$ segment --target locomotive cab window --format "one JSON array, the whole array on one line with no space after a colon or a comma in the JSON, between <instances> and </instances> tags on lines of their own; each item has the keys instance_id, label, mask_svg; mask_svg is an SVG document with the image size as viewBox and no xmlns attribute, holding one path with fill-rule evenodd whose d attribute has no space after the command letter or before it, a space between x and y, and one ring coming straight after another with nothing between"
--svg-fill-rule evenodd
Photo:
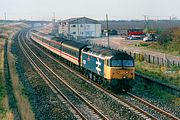
<instances>
[{"instance_id":1,"label":"locomotive cab window","mask_svg":"<svg viewBox=\"0 0 180 120\"><path fill-rule=\"evenodd\" d=\"M111 62L111 66L114 67L121 67L122 65L122 60L114 60L116 59L113 60L112 58Z\"/></svg>"},{"instance_id":2,"label":"locomotive cab window","mask_svg":"<svg viewBox=\"0 0 180 120\"><path fill-rule=\"evenodd\" d=\"M133 60L123 60L123 66L129 67L133 67L134 65L134 64Z\"/></svg>"},{"instance_id":3,"label":"locomotive cab window","mask_svg":"<svg viewBox=\"0 0 180 120\"><path fill-rule=\"evenodd\" d=\"M134 61L132 60L120 60L116 59L118 60L114 59L110 59L112 60L108 60L107 65L113 67L133 67L134 65Z\"/></svg>"}]
</instances>

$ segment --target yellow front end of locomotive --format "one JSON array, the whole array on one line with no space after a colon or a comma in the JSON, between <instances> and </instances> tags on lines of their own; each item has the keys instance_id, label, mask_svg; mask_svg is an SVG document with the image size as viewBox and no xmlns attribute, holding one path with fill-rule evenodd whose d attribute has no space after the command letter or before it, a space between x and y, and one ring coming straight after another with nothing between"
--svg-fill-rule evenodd
<instances>
[{"instance_id":1,"label":"yellow front end of locomotive","mask_svg":"<svg viewBox=\"0 0 180 120\"><path fill-rule=\"evenodd\" d=\"M130 79L131 80L132 78L132 81L135 77L135 68L133 67L121 68L123 67L110 67L105 65L104 74L105 72L104 76L105 75L104 77L109 80L116 79L121 79L119 80L124 79Z\"/></svg>"}]
</instances>

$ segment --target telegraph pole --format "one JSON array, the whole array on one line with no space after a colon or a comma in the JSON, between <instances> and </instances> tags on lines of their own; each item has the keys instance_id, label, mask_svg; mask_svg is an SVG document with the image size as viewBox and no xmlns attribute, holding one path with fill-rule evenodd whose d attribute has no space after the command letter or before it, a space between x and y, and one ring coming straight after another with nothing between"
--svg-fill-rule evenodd
<instances>
[{"instance_id":1,"label":"telegraph pole","mask_svg":"<svg viewBox=\"0 0 180 120\"><path fill-rule=\"evenodd\" d=\"M172 28L172 17L170 15L170 28Z\"/></svg>"},{"instance_id":2,"label":"telegraph pole","mask_svg":"<svg viewBox=\"0 0 180 120\"><path fill-rule=\"evenodd\" d=\"M144 27L147 28L148 28L148 16L146 15L144 15L144 25L145 23Z\"/></svg>"},{"instance_id":3,"label":"telegraph pole","mask_svg":"<svg viewBox=\"0 0 180 120\"><path fill-rule=\"evenodd\" d=\"M106 18L107 28L107 34L106 32L108 39L108 47L110 47L109 42L109 30L108 26L109 28L108 21L108 14L106 14Z\"/></svg>"},{"instance_id":4,"label":"telegraph pole","mask_svg":"<svg viewBox=\"0 0 180 120\"><path fill-rule=\"evenodd\" d=\"M144 15L144 29L146 29L146 15Z\"/></svg>"}]
</instances>

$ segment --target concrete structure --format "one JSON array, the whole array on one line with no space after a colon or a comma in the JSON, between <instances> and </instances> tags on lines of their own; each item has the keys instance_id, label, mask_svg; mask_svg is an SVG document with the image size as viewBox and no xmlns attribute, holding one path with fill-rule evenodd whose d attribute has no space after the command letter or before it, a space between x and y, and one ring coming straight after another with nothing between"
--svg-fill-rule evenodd
<instances>
[{"instance_id":1,"label":"concrete structure","mask_svg":"<svg viewBox=\"0 0 180 120\"><path fill-rule=\"evenodd\" d=\"M81 37L79 38L95 37L100 37L101 35L101 26L100 22L97 21L86 17L82 17L78 18L73 18L62 21L59 24L59 32L60 34L64 34L66 36L72 36L76 38L77 38Z\"/></svg>"},{"instance_id":2,"label":"concrete structure","mask_svg":"<svg viewBox=\"0 0 180 120\"><path fill-rule=\"evenodd\" d=\"M51 34L57 36L58 38L58 24L55 20L54 18L52 21L52 29Z\"/></svg>"}]
</instances>

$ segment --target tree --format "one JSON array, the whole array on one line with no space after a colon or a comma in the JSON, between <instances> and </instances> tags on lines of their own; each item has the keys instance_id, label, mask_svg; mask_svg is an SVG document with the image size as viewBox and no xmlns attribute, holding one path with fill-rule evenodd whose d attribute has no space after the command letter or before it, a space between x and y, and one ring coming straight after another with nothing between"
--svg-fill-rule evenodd
<instances>
[{"instance_id":1,"label":"tree","mask_svg":"<svg viewBox=\"0 0 180 120\"><path fill-rule=\"evenodd\" d=\"M173 30L169 29L170 30L167 30L161 33L158 39L158 43L161 45L165 45L169 42L172 41L172 35L173 31L172 33Z\"/></svg>"}]
</instances>

